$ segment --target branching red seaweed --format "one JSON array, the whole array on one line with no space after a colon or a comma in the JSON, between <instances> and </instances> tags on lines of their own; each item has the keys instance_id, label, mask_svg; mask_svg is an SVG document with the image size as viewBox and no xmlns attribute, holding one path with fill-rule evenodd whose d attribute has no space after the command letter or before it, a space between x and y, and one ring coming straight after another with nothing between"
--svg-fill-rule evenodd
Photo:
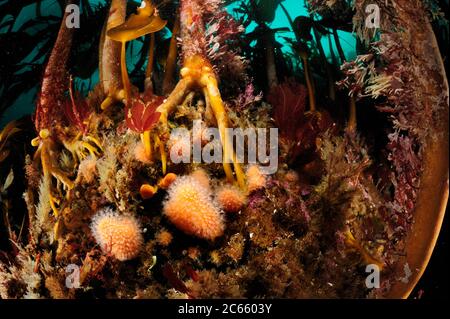
<instances>
[{"instance_id":1,"label":"branching red seaweed","mask_svg":"<svg viewBox=\"0 0 450 319\"><path fill-rule=\"evenodd\" d=\"M157 107L163 103L164 97L155 96L150 99L151 100L145 101L139 98L132 98L130 107L127 105L125 109L126 119L126 124L128 128L138 133L143 133L150 130L159 120L161 114L158 112L156 112Z\"/></svg>"}]
</instances>

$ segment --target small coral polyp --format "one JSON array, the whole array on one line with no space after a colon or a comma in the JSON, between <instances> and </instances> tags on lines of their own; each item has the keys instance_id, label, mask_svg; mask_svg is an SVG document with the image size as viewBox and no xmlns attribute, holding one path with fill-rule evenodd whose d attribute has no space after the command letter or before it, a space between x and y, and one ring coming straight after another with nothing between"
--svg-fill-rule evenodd
<instances>
[{"instance_id":1,"label":"small coral polyp","mask_svg":"<svg viewBox=\"0 0 450 319\"><path fill-rule=\"evenodd\" d=\"M207 172L204 169L198 168L191 173L192 178L193 178L201 185L205 188L209 190L211 185L210 184L210 177L209 177Z\"/></svg>"},{"instance_id":2,"label":"small coral polyp","mask_svg":"<svg viewBox=\"0 0 450 319\"><path fill-rule=\"evenodd\" d=\"M143 241L140 225L136 218L130 215L121 215L110 208L105 208L96 213L92 220L91 229L96 241L105 253L109 254L121 261L129 260L135 258L139 253L141 249Z\"/></svg>"},{"instance_id":3,"label":"small coral polyp","mask_svg":"<svg viewBox=\"0 0 450 319\"><path fill-rule=\"evenodd\" d=\"M168 197L164 205L164 213L168 218L177 228L190 235L209 240L213 240L222 235L225 228L223 213L218 206L213 200L210 190L200 183L192 176L184 176L176 180L171 186L168 191Z\"/></svg>"}]
</instances>

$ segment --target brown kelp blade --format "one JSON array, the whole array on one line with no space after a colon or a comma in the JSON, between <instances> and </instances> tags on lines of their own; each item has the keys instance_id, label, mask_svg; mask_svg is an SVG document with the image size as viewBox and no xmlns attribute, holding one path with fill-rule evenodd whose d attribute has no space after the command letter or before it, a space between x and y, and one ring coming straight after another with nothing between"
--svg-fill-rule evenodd
<instances>
[{"instance_id":1,"label":"brown kelp blade","mask_svg":"<svg viewBox=\"0 0 450 319\"><path fill-rule=\"evenodd\" d=\"M107 36L116 41L123 42L130 41L142 36L159 31L165 27L168 21L163 20L158 16L145 17L138 15L132 15L125 23L121 25L111 29L107 32Z\"/></svg>"}]
</instances>

